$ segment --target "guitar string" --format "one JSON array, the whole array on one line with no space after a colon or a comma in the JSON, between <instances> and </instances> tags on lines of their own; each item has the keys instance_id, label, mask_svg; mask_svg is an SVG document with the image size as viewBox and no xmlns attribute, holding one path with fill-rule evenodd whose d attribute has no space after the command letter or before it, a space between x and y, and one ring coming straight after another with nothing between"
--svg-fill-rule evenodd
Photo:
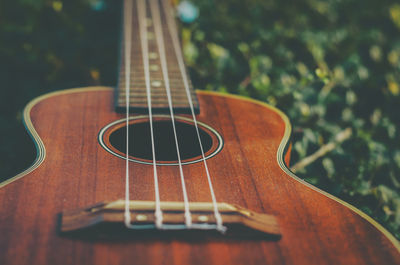
<instances>
[{"instance_id":1,"label":"guitar string","mask_svg":"<svg viewBox=\"0 0 400 265\"><path fill-rule=\"evenodd\" d=\"M126 112L126 152L125 177L125 205L124 218L125 226L129 227L131 223L130 208L130 201L129 194L130 190L129 183L129 117L130 97L129 99L130 91L130 83L131 49L131 42L132 34L131 36L132 9L133 7L132 0L125 0L124 3L124 45L125 58L124 56L125 64L125 90Z\"/></svg>"},{"instance_id":2,"label":"guitar string","mask_svg":"<svg viewBox=\"0 0 400 265\"><path fill-rule=\"evenodd\" d=\"M211 179L207 163L205 157L204 149L202 143L200 136L198 125L196 117L194 113L194 109L189 87L189 84L181 50L178 38L178 34L176 28L176 24L172 17L168 14L165 14L170 35L171 36L178 63L183 80L186 93L191 111L192 117L194 122L198 140L206 173L213 205L214 215L216 220L217 226L217 230L223 233L228 229L223 225L222 218L218 208L218 206ZM170 10L167 1L161 0L164 7L164 12L168 12Z\"/></svg>"},{"instance_id":3,"label":"guitar string","mask_svg":"<svg viewBox=\"0 0 400 265\"><path fill-rule=\"evenodd\" d=\"M163 35L160 16L159 5L158 0L151 0L150 3L151 11L153 15L154 25L155 34L158 46L160 56L161 66L162 71L167 95L169 108L174 135L179 167L182 189L184 202L185 220L185 224L188 229L192 226L192 219L189 206L189 202L185 183L185 179L180 155L180 152L177 135L173 107L168 72L168 68L166 60L165 52L165 48Z\"/></svg>"},{"instance_id":4,"label":"guitar string","mask_svg":"<svg viewBox=\"0 0 400 265\"><path fill-rule=\"evenodd\" d=\"M147 9L145 0L137 0L138 8L138 14L140 37L141 38L142 56L145 76L146 92L147 97L150 128L152 153L153 165L153 170L155 193L155 201L156 199L155 208L155 213L156 227L161 230L162 226L162 221L163 217L161 209L161 205L159 191L157 169L155 151L155 149L153 123L152 107L151 96L150 73L149 68L148 40L147 31Z\"/></svg>"}]
</instances>

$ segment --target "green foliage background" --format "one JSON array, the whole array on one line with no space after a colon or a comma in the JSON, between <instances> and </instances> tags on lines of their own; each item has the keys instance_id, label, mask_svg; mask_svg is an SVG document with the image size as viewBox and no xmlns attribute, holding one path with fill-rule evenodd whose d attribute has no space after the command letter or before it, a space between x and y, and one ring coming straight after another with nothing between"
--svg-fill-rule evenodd
<instances>
[{"instance_id":1,"label":"green foliage background","mask_svg":"<svg viewBox=\"0 0 400 265\"><path fill-rule=\"evenodd\" d=\"M289 116L294 126L292 164L301 161L335 139L338 134L347 128L352 128L351 138L297 173L300 177L363 210L400 238L400 38L400 3L395 0L304 0L298 1L278 0L199 0L193 2L200 10L200 17L191 24L182 23L182 37L185 55L195 87L199 89L215 90L248 96L276 105ZM0 180L12 176L31 163L34 147L21 126L21 114L24 105L32 98L52 90L91 85L115 85L121 2L117 1L83 0L56 1L46 0L0 1L0 79L1 83L0 112L1 135L0 156Z\"/></svg>"}]
</instances>

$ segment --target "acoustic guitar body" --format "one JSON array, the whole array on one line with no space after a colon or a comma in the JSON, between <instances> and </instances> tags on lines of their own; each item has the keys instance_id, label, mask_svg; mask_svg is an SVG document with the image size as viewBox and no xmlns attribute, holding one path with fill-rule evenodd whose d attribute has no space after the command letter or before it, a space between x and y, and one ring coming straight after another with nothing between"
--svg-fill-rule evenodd
<instances>
[{"instance_id":1,"label":"acoustic guitar body","mask_svg":"<svg viewBox=\"0 0 400 265\"><path fill-rule=\"evenodd\" d=\"M25 111L25 123L37 146L38 156L32 167L0 186L0 264L178 264L368 264L400 264L399 246L397 241L384 229L358 210L302 181L291 174L285 166L289 156L286 147L290 133L290 125L286 117L279 111L262 103L232 96L197 91L201 111L197 118L211 138L207 161L213 186L217 201L238 205L255 212L274 215L279 225L280 237L237 237L203 231L192 233L184 231L152 234L141 233L126 237L97 237L69 235L60 232L60 213L76 209L81 209L97 203L123 199L125 192L125 161L110 143L110 135L123 124L109 125L125 116L115 112L113 106L113 89L105 87L97 87L62 91L47 95L30 102ZM153 166L139 159L130 163L130 200L154 201ZM192 156L183 169L189 202L211 202L210 192L203 163ZM170 163L157 166L161 201L183 201L179 167ZM182 122L190 125L190 116L180 115ZM147 135L134 134L137 140Z\"/></svg>"}]
</instances>

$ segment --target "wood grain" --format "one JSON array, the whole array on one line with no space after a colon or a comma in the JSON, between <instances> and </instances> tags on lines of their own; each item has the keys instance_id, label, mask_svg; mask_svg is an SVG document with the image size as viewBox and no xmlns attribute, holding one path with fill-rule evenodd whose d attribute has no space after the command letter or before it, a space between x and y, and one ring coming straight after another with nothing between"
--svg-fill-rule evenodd
<instances>
[{"instance_id":1,"label":"wood grain","mask_svg":"<svg viewBox=\"0 0 400 265\"><path fill-rule=\"evenodd\" d=\"M109 123L123 116L113 111L113 91L101 88L55 94L36 103L30 111L31 120L46 148L46 159L36 170L0 189L0 264L400 264L400 254L392 242L372 224L350 209L292 178L277 163L277 151L287 128L280 114L261 104L226 96L198 92L201 112L197 119L215 128L223 137L225 142L223 150L216 156L208 160L217 200L240 205L254 211L277 216L282 235L280 241L269 241L253 239L242 239L183 237L142 237L125 240L94 240L79 238L61 237L57 231L57 215L63 211L86 207L101 201L113 201L124 197L124 160L117 158L100 147L97 140L98 131ZM154 200L152 166L131 163L131 200ZM190 201L211 201L204 169L201 163L183 166ZM159 166L160 195L162 200L182 201L178 168L174 166Z\"/></svg>"}]
</instances>

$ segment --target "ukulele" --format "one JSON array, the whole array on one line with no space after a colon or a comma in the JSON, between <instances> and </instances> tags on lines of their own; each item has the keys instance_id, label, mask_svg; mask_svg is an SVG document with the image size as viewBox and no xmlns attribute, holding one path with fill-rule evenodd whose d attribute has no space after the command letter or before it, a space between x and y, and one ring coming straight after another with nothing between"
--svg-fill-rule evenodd
<instances>
[{"instance_id":1,"label":"ukulele","mask_svg":"<svg viewBox=\"0 0 400 265\"><path fill-rule=\"evenodd\" d=\"M289 162L291 125L282 112L266 104L237 96L194 90L185 67L174 18L167 0L124 0L123 29L118 84L116 88L104 87L87 87L54 92L35 99L25 107L24 122L37 147L37 156L32 166L16 176L0 184L0 264L309 264L400 264L400 246L398 241L380 225L356 208L316 188L293 175L286 166Z\"/></svg>"}]
</instances>

